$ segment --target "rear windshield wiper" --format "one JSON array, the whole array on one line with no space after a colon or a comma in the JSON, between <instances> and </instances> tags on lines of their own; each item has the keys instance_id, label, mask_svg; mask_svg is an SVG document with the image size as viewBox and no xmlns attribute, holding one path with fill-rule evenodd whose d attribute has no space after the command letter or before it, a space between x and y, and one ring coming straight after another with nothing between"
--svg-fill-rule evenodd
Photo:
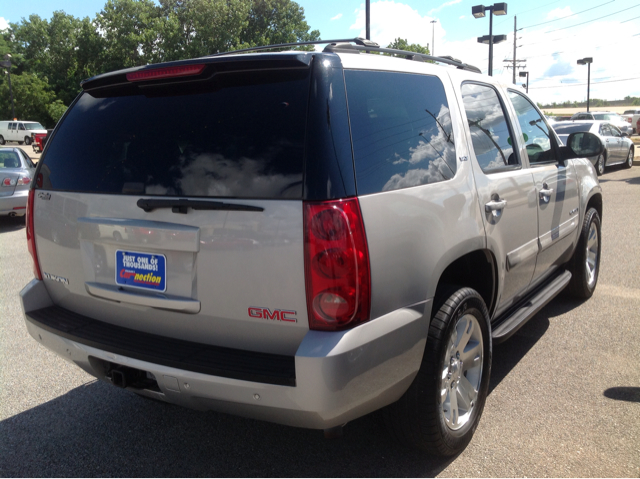
<instances>
[{"instance_id":1,"label":"rear windshield wiper","mask_svg":"<svg viewBox=\"0 0 640 479\"><path fill-rule=\"evenodd\" d=\"M164 208L171 208L173 213L187 214L188 207L197 210L212 210L235 211L250 211L263 212L264 208L255 206L236 204L232 204L216 201L209 201L182 199L146 199L142 198L137 201L137 206L146 212L150 212L155 209Z\"/></svg>"}]
</instances>

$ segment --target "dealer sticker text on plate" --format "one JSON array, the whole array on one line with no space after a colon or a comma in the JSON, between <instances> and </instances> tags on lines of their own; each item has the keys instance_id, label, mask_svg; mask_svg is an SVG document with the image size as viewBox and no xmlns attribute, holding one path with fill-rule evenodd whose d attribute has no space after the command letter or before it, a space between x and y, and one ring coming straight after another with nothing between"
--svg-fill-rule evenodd
<instances>
[{"instance_id":1,"label":"dealer sticker text on plate","mask_svg":"<svg viewBox=\"0 0 640 479\"><path fill-rule=\"evenodd\" d=\"M165 255L116 250L116 284L120 285L161 292L166 291L166 259Z\"/></svg>"}]
</instances>

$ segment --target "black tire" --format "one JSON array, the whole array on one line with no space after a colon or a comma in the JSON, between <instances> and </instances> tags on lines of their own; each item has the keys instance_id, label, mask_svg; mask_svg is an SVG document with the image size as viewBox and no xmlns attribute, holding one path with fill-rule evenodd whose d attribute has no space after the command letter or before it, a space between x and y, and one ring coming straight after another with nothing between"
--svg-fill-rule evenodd
<instances>
[{"instance_id":1,"label":"black tire","mask_svg":"<svg viewBox=\"0 0 640 479\"><path fill-rule=\"evenodd\" d=\"M430 324L425 352L420 369L412 384L402 398L382 411L386 428L395 439L410 446L416 447L434 455L451 456L461 452L469 443L479 422L487 396L490 376L492 347L488 312L482 297L474 290L467 287L457 290L449 289L450 295L445 294ZM461 327L470 335L462 356L448 356L457 348L454 339ZM476 351L482 356L480 361L460 360L468 354L476 357ZM468 393L466 410L462 393L473 390L473 395ZM467 325L472 323L474 327L467 331ZM477 389L466 386L477 383ZM454 415L454 410L458 413L463 412L462 416ZM454 396L450 395L454 389L456 383ZM452 405L455 396L456 405Z\"/></svg>"},{"instance_id":2,"label":"black tire","mask_svg":"<svg viewBox=\"0 0 640 479\"><path fill-rule=\"evenodd\" d=\"M596 287L598 278L601 253L601 221L598 213L594 208L590 208L586 213L577 247L569 266L569 271L573 274L567 289L570 294L578 298L587 299L591 297Z\"/></svg>"},{"instance_id":3,"label":"black tire","mask_svg":"<svg viewBox=\"0 0 640 479\"><path fill-rule=\"evenodd\" d=\"M632 147L631 146L628 152L627 160L625 162L624 167L627 168L631 168L633 165L634 152L634 148Z\"/></svg>"},{"instance_id":4,"label":"black tire","mask_svg":"<svg viewBox=\"0 0 640 479\"><path fill-rule=\"evenodd\" d=\"M21 145L25 142L22 141L18 141L18 144Z\"/></svg>"},{"instance_id":5,"label":"black tire","mask_svg":"<svg viewBox=\"0 0 640 479\"><path fill-rule=\"evenodd\" d=\"M0 145L4 145L5 144L5 140L3 136L0 135Z\"/></svg>"},{"instance_id":6,"label":"black tire","mask_svg":"<svg viewBox=\"0 0 640 479\"><path fill-rule=\"evenodd\" d=\"M604 173L605 169L605 164L606 158L604 153L600 154L602 155L599 155L596 161L595 167L597 175L597 176L601 176Z\"/></svg>"},{"instance_id":7,"label":"black tire","mask_svg":"<svg viewBox=\"0 0 640 479\"><path fill-rule=\"evenodd\" d=\"M32 140L30 137L25 137L24 141L25 145L29 146L31 144Z\"/></svg>"}]
</instances>

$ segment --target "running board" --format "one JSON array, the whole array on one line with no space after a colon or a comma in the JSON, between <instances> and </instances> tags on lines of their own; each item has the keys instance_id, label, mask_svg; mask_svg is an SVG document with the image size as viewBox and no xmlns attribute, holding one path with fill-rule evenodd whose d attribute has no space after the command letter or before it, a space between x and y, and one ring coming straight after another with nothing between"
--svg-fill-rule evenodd
<instances>
[{"instance_id":1,"label":"running board","mask_svg":"<svg viewBox=\"0 0 640 479\"><path fill-rule=\"evenodd\" d=\"M492 332L492 340L494 344L498 344L506 340L516 333L519 329L567 286L572 276L568 270L557 277L545 287L538 292L499 324Z\"/></svg>"}]
</instances>

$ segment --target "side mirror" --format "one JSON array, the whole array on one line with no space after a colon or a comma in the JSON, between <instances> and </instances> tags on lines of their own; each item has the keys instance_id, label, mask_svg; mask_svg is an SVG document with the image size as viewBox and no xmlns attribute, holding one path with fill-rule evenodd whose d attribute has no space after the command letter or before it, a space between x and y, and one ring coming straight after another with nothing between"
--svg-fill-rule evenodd
<instances>
[{"instance_id":1,"label":"side mirror","mask_svg":"<svg viewBox=\"0 0 640 479\"><path fill-rule=\"evenodd\" d=\"M602 154L605 149L601 139L595 134L587 132L574 132L569 135L566 142L567 146L571 153L566 159L586 157L593 157Z\"/></svg>"},{"instance_id":2,"label":"side mirror","mask_svg":"<svg viewBox=\"0 0 640 479\"><path fill-rule=\"evenodd\" d=\"M621 132L621 136L623 137L627 137L628 139L629 135L627 132Z\"/></svg>"}]
</instances>

